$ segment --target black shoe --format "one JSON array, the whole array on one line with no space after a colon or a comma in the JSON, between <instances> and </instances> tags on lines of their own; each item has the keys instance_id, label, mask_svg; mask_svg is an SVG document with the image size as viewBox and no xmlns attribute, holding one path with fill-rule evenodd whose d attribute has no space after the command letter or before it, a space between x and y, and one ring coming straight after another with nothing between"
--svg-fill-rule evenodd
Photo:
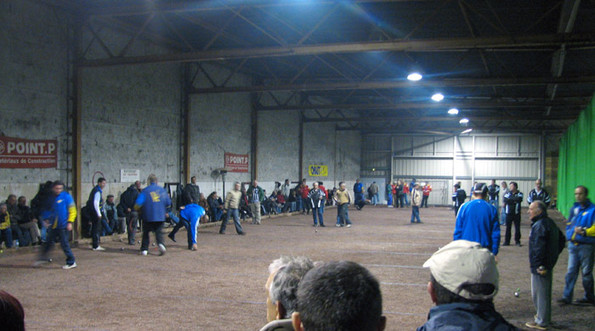
<instances>
[{"instance_id":1,"label":"black shoe","mask_svg":"<svg viewBox=\"0 0 595 331\"><path fill-rule=\"evenodd\" d=\"M571 304L571 301L568 299L564 298L560 298L555 301L561 305L566 305Z\"/></svg>"},{"instance_id":2,"label":"black shoe","mask_svg":"<svg viewBox=\"0 0 595 331\"><path fill-rule=\"evenodd\" d=\"M241 232L239 233L237 234L239 235L243 235L241 236L245 235L245 232Z\"/></svg>"},{"instance_id":3,"label":"black shoe","mask_svg":"<svg viewBox=\"0 0 595 331\"><path fill-rule=\"evenodd\" d=\"M226 233L223 231L219 231L219 234L223 235Z\"/></svg>"},{"instance_id":4,"label":"black shoe","mask_svg":"<svg viewBox=\"0 0 595 331\"><path fill-rule=\"evenodd\" d=\"M509 243L506 243L502 244L502 246L510 246L510 244Z\"/></svg>"},{"instance_id":5,"label":"black shoe","mask_svg":"<svg viewBox=\"0 0 595 331\"><path fill-rule=\"evenodd\" d=\"M313 227L317 227L318 225L317 224L313 224Z\"/></svg>"},{"instance_id":6,"label":"black shoe","mask_svg":"<svg viewBox=\"0 0 595 331\"><path fill-rule=\"evenodd\" d=\"M589 300L585 298L581 298L574 301L574 304L579 305L595 305L595 301L593 300Z\"/></svg>"},{"instance_id":7,"label":"black shoe","mask_svg":"<svg viewBox=\"0 0 595 331\"><path fill-rule=\"evenodd\" d=\"M325 227L325 225L323 224L321 224L320 227Z\"/></svg>"},{"instance_id":8,"label":"black shoe","mask_svg":"<svg viewBox=\"0 0 595 331\"><path fill-rule=\"evenodd\" d=\"M517 245L515 246L522 247L521 243L520 242L515 244Z\"/></svg>"},{"instance_id":9,"label":"black shoe","mask_svg":"<svg viewBox=\"0 0 595 331\"><path fill-rule=\"evenodd\" d=\"M175 238L171 233L167 235L169 236L168 237L174 242L176 242Z\"/></svg>"}]
</instances>

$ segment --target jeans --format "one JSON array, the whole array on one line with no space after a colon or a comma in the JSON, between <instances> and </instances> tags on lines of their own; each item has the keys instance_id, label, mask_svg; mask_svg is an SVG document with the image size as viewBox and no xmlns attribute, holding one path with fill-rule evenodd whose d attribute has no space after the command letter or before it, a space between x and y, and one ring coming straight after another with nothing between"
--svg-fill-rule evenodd
<instances>
[{"instance_id":1,"label":"jeans","mask_svg":"<svg viewBox=\"0 0 595 331\"><path fill-rule=\"evenodd\" d=\"M151 231L155 233L157 244L163 245L163 235L162 230L164 222L150 222L144 221L143 224L142 243L141 247L141 251L145 251L148 250L149 244L149 234Z\"/></svg>"},{"instance_id":2,"label":"jeans","mask_svg":"<svg viewBox=\"0 0 595 331\"><path fill-rule=\"evenodd\" d=\"M128 242L131 246L135 244L135 236L137 227L138 213L139 212L133 211L129 212L131 213L126 214L127 232Z\"/></svg>"},{"instance_id":3,"label":"jeans","mask_svg":"<svg viewBox=\"0 0 595 331\"><path fill-rule=\"evenodd\" d=\"M6 229L0 230L0 247L3 241L4 241L6 246L6 248L12 248L13 244L12 231L10 227L9 227Z\"/></svg>"},{"instance_id":4,"label":"jeans","mask_svg":"<svg viewBox=\"0 0 595 331\"><path fill-rule=\"evenodd\" d=\"M397 203L397 208L404 208L405 206L405 196L406 195L402 194L398 196Z\"/></svg>"},{"instance_id":5,"label":"jeans","mask_svg":"<svg viewBox=\"0 0 595 331\"><path fill-rule=\"evenodd\" d=\"M48 260L48 255L54 244L56 237L59 237L60 243L64 253L66 256L66 264L71 265L75 263L75 258L70 247L69 242L69 232L64 228L48 228L48 236L46 241L41 252L40 260Z\"/></svg>"},{"instance_id":6,"label":"jeans","mask_svg":"<svg viewBox=\"0 0 595 331\"><path fill-rule=\"evenodd\" d=\"M404 194L403 197L404 197L405 205L409 207L410 206L410 202L409 199L408 194Z\"/></svg>"},{"instance_id":7,"label":"jeans","mask_svg":"<svg viewBox=\"0 0 595 331\"><path fill-rule=\"evenodd\" d=\"M508 245L510 244L511 236L511 228L513 223L514 223L515 231L515 235L514 239L516 244L520 244L521 235L520 230L520 226L521 218L520 214L516 215L506 215L506 225L505 240L504 244Z\"/></svg>"},{"instance_id":8,"label":"jeans","mask_svg":"<svg viewBox=\"0 0 595 331\"><path fill-rule=\"evenodd\" d=\"M338 205L337 210L337 224L342 226L343 225L352 224L349 218L348 211L348 203L346 203Z\"/></svg>"},{"instance_id":9,"label":"jeans","mask_svg":"<svg viewBox=\"0 0 595 331\"><path fill-rule=\"evenodd\" d=\"M11 228L12 236L13 240L18 240L19 244L18 243L18 247L23 247L28 245L29 244L29 240L24 236L22 231L19 225L15 223L16 224L11 224Z\"/></svg>"},{"instance_id":10,"label":"jeans","mask_svg":"<svg viewBox=\"0 0 595 331\"><path fill-rule=\"evenodd\" d=\"M312 209L312 213L314 225L318 224L319 222L320 226L324 226L323 219L323 209L322 209L319 207L315 207L313 208ZM318 221L317 219L318 217Z\"/></svg>"},{"instance_id":11,"label":"jeans","mask_svg":"<svg viewBox=\"0 0 595 331\"><path fill-rule=\"evenodd\" d=\"M421 222L419 214L419 206L412 206L411 223L415 223L414 220L417 219L417 223L421 223Z\"/></svg>"},{"instance_id":12,"label":"jeans","mask_svg":"<svg viewBox=\"0 0 595 331\"><path fill-rule=\"evenodd\" d=\"M379 199L379 195L378 193L371 195L372 204L375 205L378 203Z\"/></svg>"},{"instance_id":13,"label":"jeans","mask_svg":"<svg viewBox=\"0 0 595 331\"><path fill-rule=\"evenodd\" d=\"M106 218L104 217L102 217L101 222L102 227L101 232L101 236L110 235L113 233L113 229L112 228L108 223Z\"/></svg>"},{"instance_id":14,"label":"jeans","mask_svg":"<svg viewBox=\"0 0 595 331\"><path fill-rule=\"evenodd\" d=\"M294 210L299 211L303 210L303 201L301 197L297 197L296 200L296 209Z\"/></svg>"},{"instance_id":15,"label":"jeans","mask_svg":"<svg viewBox=\"0 0 595 331\"><path fill-rule=\"evenodd\" d=\"M221 220L221 219L223 215L223 210L218 208L216 208L213 210L213 214L214 220L212 221L217 221Z\"/></svg>"},{"instance_id":16,"label":"jeans","mask_svg":"<svg viewBox=\"0 0 595 331\"><path fill-rule=\"evenodd\" d=\"M578 277L579 269L582 273L582 282L585 293L583 298L593 302L594 298L594 282L593 273L595 249L595 245L591 244L580 244L576 245L572 242L568 242L568 249L569 255L567 272L565 278L565 284L563 297L568 300L572 300L574 287Z\"/></svg>"},{"instance_id":17,"label":"jeans","mask_svg":"<svg viewBox=\"0 0 595 331\"><path fill-rule=\"evenodd\" d=\"M393 202L392 193L388 193L387 196L387 206L392 206Z\"/></svg>"},{"instance_id":18,"label":"jeans","mask_svg":"<svg viewBox=\"0 0 595 331\"><path fill-rule=\"evenodd\" d=\"M537 274L531 274L531 288L532 298L535 308L536 308L535 323L541 326L548 326L551 321L551 311L552 289L552 278L553 270L548 270L546 275L544 276Z\"/></svg>"},{"instance_id":19,"label":"jeans","mask_svg":"<svg viewBox=\"0 0 595 331\"><path fill-rule=\"evenodd\" d=\"M239 234L243 233L243 229L240 222L239 217L239 210L237 209L229 209L227 213L227 218L224 220L222 220L219 232L224 233L226 229L227 224L227 220L231 217L233 218L236 231Z\"/></svg>"}]
</instances>

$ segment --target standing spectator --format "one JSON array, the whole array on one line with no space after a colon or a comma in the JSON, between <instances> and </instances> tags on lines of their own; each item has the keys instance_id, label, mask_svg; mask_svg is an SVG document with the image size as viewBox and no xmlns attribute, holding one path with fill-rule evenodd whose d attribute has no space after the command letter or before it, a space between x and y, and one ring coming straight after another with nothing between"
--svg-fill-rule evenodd
<instances>
[{"instance_id":1,"label":"standing spectator","mask_svg":"<svg viewBox=\"0 0 595 331\"><path fill-rule=\"evenodd\" d=\"M455 218L458 214L459 209L465 201L467 197L467 195L465 191L460 187L460 183L456 183L454 186L454 192L452 196L452 199L454 203L454 210Z\"/></svg>"},{"instance_id":2,"label":"standing spectator","mask_svg":"<svg viewBox=\"0 0 595 331\"><path fill-rule=\"evenodd\" d=\"M107 197L106 202L104 207L105 213L105 217L107 221L110 228L112 229L112 233L118 232L119 233L123 233L123 229L118 219L117 210L116 206L114 202L114 197L111 193Z\"/></svg>"},{"instance_id":3,"label":"standing spectator","mask_svg":"<svg viewBox=\"0 0 595 331\"><path fill-rule=\"evenodd\" d=\"M497 295L499 284L499 275L495 258L487 249L481 247L478 243L465 240L458 240L450 243L436 252L422 266L430 269L430 281L427 290L435 306L430 309L427 322L416 331L443 330L519 330L506 321L495 309L492 299Z\"/></svg>"},{"instance_id":4,"label":"standing spectator","mask_svg":"<svg viewBox=\"0 0 595 331\"><path fill-rule=\"evenodd\" d=\"M369 192L371 201L374 206L379 202L379 188L375 181L370 185L369 190Z\"/></svg>"},{"instance_id":5,"label":"standing spectator","mask_svg":"<svg viewBox=\"0 0 595 331\"><path fill-rule=\"evenodd\" d=\"M62 249L66 256L66 263L62 268L66 270L78 267L74 256L71 250L69 242L69 232L72 231L72 225L76 219L77 211L75 203L72 197L68 192L64 191L64 183L60 181L55 181L52 185L52 190L55 198L48 218L53 221L51 223L46 220L48 229L48 237L40 253L39 260L34 264L37 266L49 262L48 255L54 244L55 239L58 237L60 241Z\"/></svg>"},{"instance_id":6,"label":"standing spectator","mask_svg":"<svg viewBox=\"0 0 595 331\"><path fill-rule=\"evenodd\" d=\"M300 192L302 203L302 214L306 214L309 215L311 207L311 205L308 197L309 195L310 189L306 183L306 179L304 178L300 187Z\"/></svg>"},{"instance_id":7,"label":"standing spectator","mask_svg":"<svg viewBox=\"0 0 595 331\"><path fill-rule=\"evenodd\" d=\"M137 228L137 223L139 218L138 211L134 209L134 205L137 198L141 191L141 182L137 180L134 184L129 186L125 192L120 195L120 201L118 207L121 212L126 218L127 233L128 245L135 245L135 236Z\"/></svg>"},{"instance_id":8,"label":"standing spectator","mask_svg":"<svg viewBox=\"0 0 595 331\"><path fill-rule=\"evenodd\" d=\"M483 183L477 183L472 190L472 200L463 204L460 208L457 216L455 228L453 236L453 240L460 240L462 239L479 243L483 247L489 250L495 255L499 253L500 237L500 228L497 209L486 201L488 193L488 187Z\"/></svg>"},{"instance_id":9,"label":"standing spectator","mask_svg":"<svg viewBox=\"0 0 595 331\"><path fill-rule=\"evenodd\" d=\"M284 212L293 212L297 210L297 199L296 192L293 188L291 191L290 189L290 194L285 205Z\"/></svg>"},{"instance_id":10,"label":"standing spectator","mask_svg":"<svg viewBox=\"0 0 595 331\"><path fill-rule=\"evenodd\" d=\"M423 187L423 198L421 206L422 207L428 208L428 201L430 194L432 190L432 186L431 186L428 181Z\"/></svg>"},{"instance_id":11,"label":"standing spectator","mask_svg":"<svg viewBox=\"0 0 595 331\"><path fill-rule=\"evenodd\" d=\"M324 186L322 181L318 181L319 189L323 192L324 196L321 207L321 211L324 215L324 209L327 202L328 197L329 199L329 194L325 187Z\"/></svg>"},{"instance_id":12,"label":"standing spectator","mask_svg":"<svg viewBox=\"0 0 595 331\"><path fill-rule=\"evenodd\" d=\"M506 204L503 202L501 207L500 209L500 213L499 217L500 221L500 225L504 225L506 221ZM503 200L504 195L505 195L510 191L506 182L504 181L501 182L502 202Z\"/></svg>"},{"instance_id":13,"label":"standing spectator","mask_svg":"<svg viewBox=\"0 0 595 331\"><path fill-rule=\"evenodd\" d=\"M229 217L233 217L235 227L238 235L244 235L245 233L240 223L239 212L239 208L242 197L242 193L240 189L241 184L237 181L234 185L234 189L228 192L225 201L225 209L227 212L227 219L229 219ZM227 220L223 220L219 231L220 235L225 233Z\"/></svg>"},{"instance_id":14,"label":"standing spectator","mask_svg":"<svg viewBox=\"0 0 595 331\"><path fill-rule=\"evenodd\" d=\"M27 205L27 201L25 196L19 196L18 201L19 226L24 233L28 233L31 239L32 246L41 242L40 237L40 233L38 225L38 220L34 218L31 209Z\"/></svg>"},{"instance_id":15,"label":"standing spectator","mask_svg":"<svg viewBox=\"0 0 595 331\"><path fill-rule=\"evenodd\" d=\"M421 205L422 199L422 193L419 187L419 184L415 183L415 184L411 192L411 204L412 208L411 223L421 223L421 222L419 214L419 209ZM415 222L415 219L417 219L417 222Z\"/></svg>"},{"instance_id":16,"label":"standing spectator","mask_svg":"<svg viewBox=\"0 0 595 331\"><path fill-rule=\"evenodd\" d=\"M163 241L162 230L165 219L167 207L171 206L171 200L165 189L159 187L156 175L150 174L147 181L149 185L139 194L135 202L135 210L142 210L143 228L141 251L141 255L145 256L148 254L149 240L149 233L154 232L161 256L167 251Z\"/></svg>"},{"instance_id":17,"label":"standing spectator","mask_svg":"<svg viewBox=\"0 0 595 331\"><path fill-rule=\"evenodd\" d=\"M594 289L593 268L595 252L595 206L588 198L588 191L587 187L581 185L576 187L574 193L576 202L571 209L566 228L566 238L568 241L568 251L569 255L567 272L565 278L565 284L563 297L557 301L562 304L568 304L572 302L574 287L580 270L582 273L582 282L584 290L584 296L574 302L580 304L588 304L595 305Z\"/></svg>"},{"instance_id":18,"label":"standing spectator","mask_svg":"<svg viewBox=\"0 0 595 331\"><path fill-rule=\"evenodd\" d=\"M404 208L405 206L403 188L403 184L402 180L398 180L395 188L396 194L396 207L399 208Z\"/></svg>"},{"instance_id":19,"label":"standing spectator","mask_svg":"<svg viewBox=\"0 0 595 331\"><path fill-rule=\"evenodd\" d=\"M6 200L7 210L11 220L10 224L12 236L13 240L17 240L17 247L23 247L28 245L27 241L23 234L19 225L20 221L19 212L19 208L18 208L16 195L10 194Z\"/></svg>"},{"instance_id":20,"label":"standing spectator","mask_svg":"<svg viewBox=\"0 0 595 331\"><path fill-rule=\"evenodd\" d=\"M258 185L258 181L255 179L249 187L247 191L248 198L253 216L253 220L252 224L256 224L261 225L261 204L265 199L265 193L263 189Z\"/></svg>"},{"instance_id":21,"label":"standing spectator","mask_svg":"<svg viewBox=\"0 0 595 331\"><path fill-rule=\"evenodd\" d=\"M313 222L314 226L320 225L320 227L325 227L323 220L323 209L321 209L324 204L324 192L320 190L318 182L314 182L313 187L310 191L308 197L312 208Z\"/></svg>"},{"instance_id":22,"label":"standing spectator","mask_svg":"<svg viewBox=\"0 0 595 331\"><path fill-rule=\"evenodd\" d=\"M548 208L551 202L551 198L548 192L542 188L542 183L541 179L537 179L535 183L535 188L530 191L528 195L527 202L530 204L535 201L539 200L544 202Z\"/></svg>"},{"instance_id":23,"label":"standing spectator","mask_svg":"<svg viewBox=\"0 0 595 331\"><path fill-rule=\"evenodd\" d=\"M387 207L392 208L393 206L393 194L392 189L393 191L393 187L391 184L390 180L388 180L385 188L385 192L387 201Z\"/></svg>"},{"instance_id":24,"label":"standing spectator","mask_svg":"<svg viewBox=\"0 0 595 331\"><path fill-rule=\"evenodd\" d=\"M187 184L184 188L183 193L183 197L182 201L184 205L193 203L196 204L198 203L200 196L200 189L198 185L196 183L196 176L192 176L191 178L191 182Z\"/></svg>"},{"instance_id":25,"label":"standing spectator","mask_svg":"<svg viewBox=\"0 0 595 331\"><path fill-rule=\"evenodd\" d=\"M289 197L291 188L290 185L289 179L285 179L285 181L283 185L281 187L281 192L286 199Z\"/></svg>"},{"instance_id":26,"label":"standing spectator","mask_svg":"<svg viewBox=\"0 0 595 331\"><path fill-rule=\"evenodd\" d=\"M532 298L536 311L533 322L527 322L525 325L530 328L539 329L545 329L551 322L552 277L554 267L560 254L564 247L565 241L565 236L558 228L556 224L547 215L547 205L542 201L536 201L530 204L528 212L532 223L529 241L529 256L531 275L531 286Z\"/></svg>"},{"instance_id":27,"label":"standing spectator","mask_svg":"<svg viewBox=\"0 0 595 331\"><path fill-rule=\"evenodd\" d=\"M348 206L352 203L352 199L350 193L346 189L346 184L343 182L339 182L339 189L335 192L334 199L337 203L337 221L336 226L341 227L345 226L349 227L353 226L349 218L348 211Z\"/></svg>"},{"instance_id":28,"label":"standing spectator","mask_svg":"<svg viewBox=\"0 0 595 331\"><path fill-rule=\"evenodd\" d=\"M189 224L187 233L188 237L188 249L193 251L197 251L197 240L198 228L200 223L200 219L205 215L205 211L202 207L198 205L193 203L181 207L180 214L180 222L185 222Z\"/></svg>"},{"instance_id":29,"label":"standing spectator","mask_svg":"<svg viewBox=\"0 0 595 331\"><path fill-rule=\"evenodd\" d=\"M6 248L12 248L13 244L12 233L11 227L10 216L7 210L7 206L5 203L1 203L0 206L0 248L4 240Z\"/></svg>"},{"instance_id":30,"label":"standing spectator","mask_svg":"<svg viewBox=\"0 0 595 331\"><path fill-rule=\"evenodd\" d=\"M247 218L253 218L253 216L250 209L250 206L247 195L245 186L241 184L241 194L242 192L239 208L240 216L243 221Z\"/></svg>"},{"instance_id":31,"label":"standing spectator","mask_svg":"<svg viewBox=\"0 0 595 331\"><path fill-rule=\"evenodd\" d=\"M100 238L101 222L103 217L104 211L104 201L102 197L102 191L106 185L106 178L100 177L97 181L97 185L93 188L89 195L89 197L86 204L92 224L92 247L94 251L104 251L105 249L100 246Z\"/></svg>"},{"instance_id":32,"label":"standing spectator","mask_svg":"<svg viewBox=\"0 0 595 331\"><path fill-rule=\"evenodd\" d=\"M496 180L492 179L491 183L488 187L488 195L489 199L488 202L492 205L497 208L499 208L499 206L500 186L496 184Z\"/></svg>"},{"instance_id":33,"label":"standing spectator","mask_svg":"<svg viewBox=\"0 0 595 331\"><path fill-rule=\"evenodd\" d=\"M403 182L403 198L406 206L409 207L410 205L409 195L411 191L412 188L405 182Z\"/></svg>"},{"instance_id":34,"label":"standing spectator","mask_svg":"<svg viewBox=\"0 0 595 331\"><path fill-rule=\"evenodd\" d=\"M518 186L516 182L511 182L509 186L509 191L504 196L504 202L506 206L505 212L506 214L506 227L505 240L503 246L509 246L511 238L511 227L514 223L515 231L515 241L516 245L520 247L521 245L520 239L521 239L520 227L521 217L520 213L521 211L521 204L523 200L523 196L522 192L518 191Z\"/></svg>"},{"instance_id":35,"label":"standing spectator","mask_svg":"<svg viewBox=\"0 0 595 331\"><path fill-rule=\"evenodd\" d=\"M359 178L357 178L353 188L355 203L357 203L363 200L364 200L363 184L361 183Z\"/></svg>"}]
</instances>

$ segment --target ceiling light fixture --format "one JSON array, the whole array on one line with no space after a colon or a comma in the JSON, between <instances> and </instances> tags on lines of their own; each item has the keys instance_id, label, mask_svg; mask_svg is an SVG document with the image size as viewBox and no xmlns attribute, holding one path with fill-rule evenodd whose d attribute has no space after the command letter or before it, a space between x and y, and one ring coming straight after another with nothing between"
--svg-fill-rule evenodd
<instances>
[{"instance_id":1,"label":"ceiling light fixture","mask_svg":"<svg viewBox=\"0 0 595 331\"><path fill-rule=\"evenodd\" d=\"M467 118L462 118L459 122L460 124L465 125L469 123L469 119Z\"/></svg>"},{"instance_id":2,"label":"ceiling light fixture","mask_svg":"<svg viewBox=\"0 0 595 331\"><path fill-rule=\"evenodd\" d=\"M444 99L444 95L440 93L436 93L432 95L431 99L436 102L439 102L443 100Z\"/></svg>"},{"instance_id":3,"label":"ceiling light fixture","mask_svg":"<svg viewBox=\"0 0 595 331\"><path fill-rule=\"evenodd\" d=\"M420 73L416 72L411 72L407 77L408 80L411 81L417 81L421 80L423 76Z\"/></svg>"},{"instance_id":4,"label":"ceiling light fixture","mask_svg":"<svg viewBox=\"0 0 595 331\"><path fill-rule=\"evenodd\" d=\"M468 129L467 129L461 132L461 134L465 134L469 133L474 129L470 128Z\"/></svg>"},{"instance_id":5,"label":"ceiling light fixture","mask_svg":"<svg viewBox=\"0 0 595 331\"><path fill-rule=\"evenodd\" d=\"M456 108L452 108L448 110L448 114L453 115L457 115L459 112L460 111Z\"/></svg>"}]
</instances>

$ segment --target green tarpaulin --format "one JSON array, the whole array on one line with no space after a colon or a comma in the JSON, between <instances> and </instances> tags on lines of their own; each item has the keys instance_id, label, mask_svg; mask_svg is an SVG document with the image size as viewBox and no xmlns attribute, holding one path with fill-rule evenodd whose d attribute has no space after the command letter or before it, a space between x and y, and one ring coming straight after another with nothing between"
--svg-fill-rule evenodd
<instances>
[{"instance_id":1,"label":"green tarpaulin","mask_svg":"<svg viewBox=\"0 0 595 331\"><path fill-rule=\"evenodd\" d=\"M574 188L578 185L585 185L590 191L590 199L595 202L595 97L591 99L591 103L579 116L576 122L571 125L562 137L560 143L558 175L558 196L557 205L559 210L567 217L569 213L570 208L574 202Z\"/></svg>"}]
</instances>

